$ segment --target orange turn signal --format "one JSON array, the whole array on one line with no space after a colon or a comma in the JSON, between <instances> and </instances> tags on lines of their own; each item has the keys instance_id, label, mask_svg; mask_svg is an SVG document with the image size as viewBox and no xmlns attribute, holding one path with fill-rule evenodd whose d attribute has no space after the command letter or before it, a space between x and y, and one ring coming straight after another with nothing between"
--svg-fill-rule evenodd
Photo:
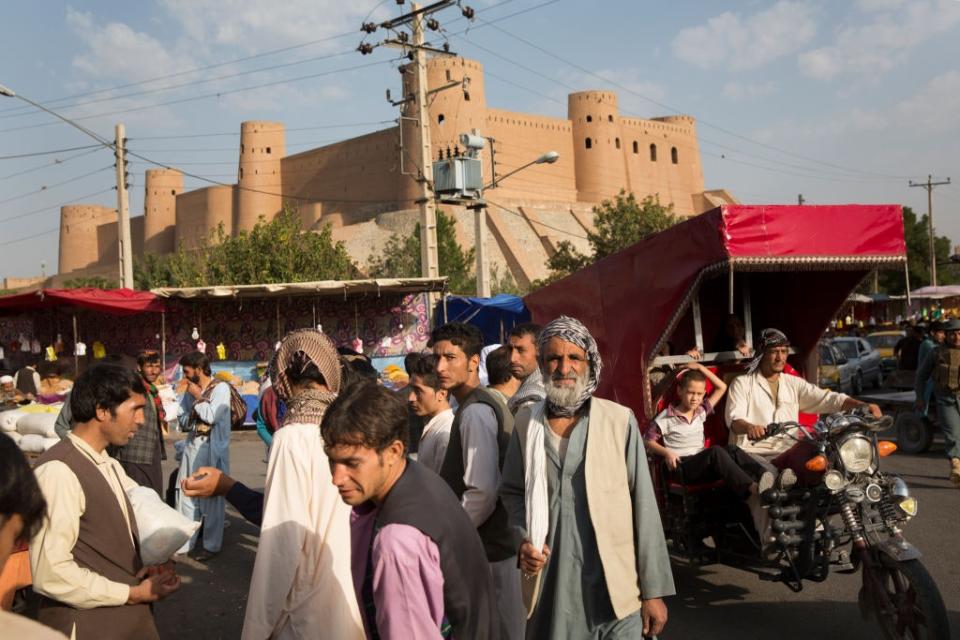
<instances>
[{"instance_id":1,"label":"orange turn signal","mask_svg":"<svg viewBox=\"0 0 960 640\"><path fill-rule=\"evenodd\" d=\"M888 441L880 441L877 446L879 457L886 457L892 454L897 450L897 446L895 443Z\"/></svg>"},{"instance_id":2,"label":"orange turn signal","mask_svg":"<svg viewBox=\"0 0 960 640\"><path fill-rule=\"evenodd\" d=\"M823 455L818 455L808 460L805 464L805 468L810 471L817 472L822 472L827 470L827 458Z\"/></svg>"}]
</instances>

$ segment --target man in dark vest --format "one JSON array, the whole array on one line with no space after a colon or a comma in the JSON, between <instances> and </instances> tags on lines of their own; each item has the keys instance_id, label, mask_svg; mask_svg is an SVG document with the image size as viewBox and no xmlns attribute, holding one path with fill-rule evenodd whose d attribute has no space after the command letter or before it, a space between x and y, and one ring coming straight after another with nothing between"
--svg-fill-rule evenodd
<instances>
[{"instance_id":1,"label":"man in dark vest","mask_svg":"<svg viewBox=\"0 0 960 640\"><path fill-rule=\"evenodd\" d=\"M447 451L439 474L453 490L481 537L493 577L499 615L500 637L506 640L523 638L525 617L520 589L521 581L515 553L521 541L509 524L507 514L498 495L501 469L510 435L505 431L503 406L490 391L480 385L479 367L482 336L477 328L467 324L451 323L434 329L431 338L432 349L438 360L436 369L442 387L457 400L458 406L451 429Z\"/></svg>"},{"instance_id":2,"label":"man in dark vest","mask_svg":"<svg viewBox=\"0 0 960 640\"><path fill-rule=\"evenodd\" d=\"M354 507L351 517L352 560L354 585L367 636L372 639L449 638L484 640L499 638L492 581L481 542L474 527L448 486L435 474L407 457L408 419L405 405L395 394L378 385L366 383L347 388L329 407L320 426L332 473L332 480L344 502Z\"/></svg>"},{"instance_id":3,"label":"man in dark vest","mask_svg":"<svg viewBox=\"0 0 960 640\"><path fill-rule=\"evenodd\" d=\"M950 460L951 468L949 478L955 486L960 487L960 320L952 319L944 324L945 342L929 352L919 366L916 378L917 409L922 411L924 404L924 393L928 385L928 381L932 380L934 401L939 419L939 423L944 435L946 457Z\"/></svg>"},{"instance_id":4,"label":"man in dark vest","mask_svg":"<svg viewBox=\"0 0 960 640\"><path fill-rule=\"evenodd\" d=\"M152 488L163 498L164 486L161 464L165 456L162 425L165 420L165 414L156 383L162 369L159 352L155 351L142 351L137 358L138 372L143 381L146 394L146 403L144 407L144 423L127 445L120 447L110 447L109 453L118 460L128 476L140 485Z\"/></svg>"},{"instance_id":5,"label":"man in dark vest","mask_svg":"<svg viewBox=\"0 0 960 640\"><path fill-rule=\"evenodd\" d=\"M80 375L69 397L75 426L68 436L37 460L36 477L47 503L49 517L29 545L34 590L42 596L38 620L76 640L135 640L159 638L148 604L175 592L181 584L171 566L144 568L139 555L137 522L125 491L136 486L117 461L106 454L106 447L127 445L142 423L146 392L139 376L129 369L113 364L98 364Z\"/></svg>"}]
</instances>

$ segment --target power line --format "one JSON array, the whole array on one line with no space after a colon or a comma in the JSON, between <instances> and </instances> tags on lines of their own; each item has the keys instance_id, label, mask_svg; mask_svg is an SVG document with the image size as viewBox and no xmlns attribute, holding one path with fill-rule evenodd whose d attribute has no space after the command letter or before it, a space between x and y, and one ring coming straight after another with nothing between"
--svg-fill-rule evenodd
<instances>
[{"instance_id":1,"label":"power line","mask_svg":"<svg viewBox=\"0 0 960 640\"><path fill-rule=\"evenodd\" d=\"M19 159L38 156L49 155L80 150L84 150L94 148L100 148L101 145L97 144L95 145L89 145L67 148L20 154L3 156L0 156L0 160Z\"/></svg>"},{"instance_id":2,"label":"power line","mask_svg":"<svg viewBox=\"0 0 960 640\"><path fill-rule=\"evenodd\" d=\"M0 242L0 246L7 246L46 235L60 231L60 226L27 236L15 239Z\"/></svg>"},{"instance_id":3,"label":"power line","mask_svg":"<svg viewBox=\"0 0 960 640\"><path fill-rule=\"evenodd\" d=\"M61 208L65 204L57 204L17 214L0 219L0 222L5 222L30 216L39 213ZM98 196L111 191L115 190L115 187L111 187L106 189L92 193L72 198L64 199L75 203L75 202Z\"/></svg>"},{"instance_id":4,"label":"power line","mask_svg":"<svg viewBox=\"0 0 960 640\"><path fill-rule=\"evenodd\" d=\"M38 189L16 196L8 198L4 200L0 200L0 204L6 204L24 198L51 190L64 185L72 183L97 174L109 169L114 169L113 164L88 173L65 180L61 182L50 185L45 185Z\"/></svg>"},{"instance_id":5,"label":"power line","mask_svg":"<svg viewBox=\"0 0 960 640\"><path fill-rule=\"evenodd\" d=\"M565 234L574 237L587 240L589 239L587 236L576 234L560 228L542 222L538 220L532 220L520 213L488 199L489 198L484 198L487 203L493 205L506 212L514 215L534 225L539 225Z\"/></svg>"},{"instance_id":6,"label":"power line","mask_svg":"<svg viewBox=\"0 0 960 640\"><path fill-rule=\"evenodd\" d=\"M66 163L74 159L88 155L99 150L100 146L96 145L93 149L71 156L61 159L55 159L51 162L40 165L0 177L0 181L56 166Z\"/></svg>"},{"instance_id":7,"label":"power line","mask_svg":"<svg viewBox=\"0 0 960 640\"><path fill-rule=\"evenodd\" d=\"M504 34L521 42L569 66L629 93L676 114L682 113L682 111L634 90L611 79L602 76L576 63L566 59L524 38L491 23L478 18L481 22L490 26ZM875 176L891 179L904 179L909 176L896 176L852 168L798 154L766 143L761 142L737 133L698 117L698 123L749 143L796 158L849 172Z\"/></svg>"},{"instance_id":8,"label":"power line","mask_svg":"<svg viewBox=\"0 0 960 640\"><path fill-rule=\"evenodd\" d=\"M84 116L70 119L74 121L86 120L152 109L160 107L196 101L211 98L218 98L228 95L311 79L387 64L392 64L392 60L388 60L349 66L307 75L244 87L196 96L192 96L169 101ZM0 133L6 133L46 127L55 124L50 122L4 129L0 129Z\"/></svg>"},{"instance_id":9,"label":"power line","mask_svg":"<svg viewBox=\"0 0 960 640\"><path fill-rule=\"evenodd\" d=\"M186 139L195 138L213 137L240 136L240 132L233 132L184 134L178 135L148 136L139 136L127 138L129 141ZM375 121L322 125L306 127L292 128L286 128L285 132L309 131L325 129L348 128L386 124L395 124L395 120L381 120Z\"/></svg>"}]
</instances>

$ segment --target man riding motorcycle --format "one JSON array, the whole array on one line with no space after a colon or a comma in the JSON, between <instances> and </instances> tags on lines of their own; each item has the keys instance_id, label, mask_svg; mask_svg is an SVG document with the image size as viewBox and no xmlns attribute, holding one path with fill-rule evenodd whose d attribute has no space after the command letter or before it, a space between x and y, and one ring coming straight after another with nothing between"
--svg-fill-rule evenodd
<instances>
[{"instance_id":1,"label":"man riding motorcycle","mask_svg":"<svg viewBox=\"0 0 960 640\"><path fill-rule=\"evenodd\" d=\"M762 331L757 357L750 363L746 373L734 379L729 388L725 414L726 422L737 445L749 453L771 459L790 448L796 441L786 434L765 439L767 426L772 423L797 421L800 413L832 413L866 407L877 419L883 415L878 406L857 400L844 394L822 389L797 376L783 375L789 353L790 343L786 335L777 329L769 328Z\"/></svg>"}]
</instances>

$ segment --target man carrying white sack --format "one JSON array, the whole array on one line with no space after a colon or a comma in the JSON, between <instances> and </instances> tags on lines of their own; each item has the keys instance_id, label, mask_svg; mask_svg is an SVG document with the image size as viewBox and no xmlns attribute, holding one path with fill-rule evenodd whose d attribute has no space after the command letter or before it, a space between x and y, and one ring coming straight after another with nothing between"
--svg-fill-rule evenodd
<instances>
[{"instance_id":1,"label":"man carrying white sack","mask_svg":"<svg viewBox=\"0 0 960 640\"><path fill-rule=\"evenodd\" d=\"M578 320L563 316L545 326L538 340L538 354L547 399L519 410L504 464L500 493L511 522L523 539L519 552L525 604L530 612L525 637L577 640L635 638L660 634L668 615L662 598L676 593L655 496L636 419L627 407L592 396L599 383L602 363L595 339Z\"/></svg>"},{"instance_id":2,"label":"man carrying white sack","mask_svg":"<svg viewBox=\"0 0 960 640\"><path fill-rule=\"evenodd\" d=\"M78 377L70 399L75 425L70 435L37 459L36 477L48 506L49 517L29 545L34 590L42 596L38 620L76 640L115 640L159 638L148 604L179 590L180 580L171 566L145 568L138 553L139 537L136 518L125 492L138 486L105 451L109 445L122 446L128 442L142 423L145 392L141 379L125 367L100 363Z\"/></svg>"}]
</instances>

